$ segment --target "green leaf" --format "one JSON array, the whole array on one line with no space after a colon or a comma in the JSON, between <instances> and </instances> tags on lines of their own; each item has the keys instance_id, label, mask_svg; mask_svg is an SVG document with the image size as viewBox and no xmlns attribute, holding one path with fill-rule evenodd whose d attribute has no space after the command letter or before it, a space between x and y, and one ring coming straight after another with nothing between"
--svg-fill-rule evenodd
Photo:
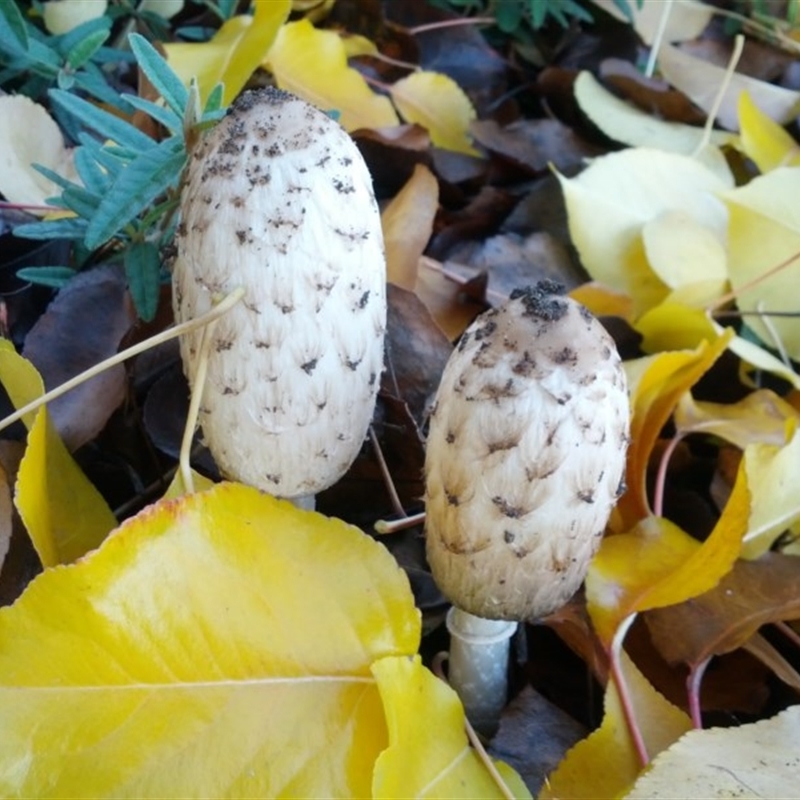
<instances>
[{"instance_id":1,"label":"green leaf","mask_svg":"<svg viewBox=\"0 0 800 800\"><path fill-rule=\"evenodd\" d=\"M62 90L54 89L49 92L51 98L57 105L103 137L110 139L119 144L139 152L154 148L155 144L154 140L125 121L103 110L89 102Z\"/></svg>"},{"instance_id":2,"label":"green leaf","mask_svg":"<svg viewBox=\"0 0 800 800\"><path fill-rule=\"evenodd\" d=\"M108 38L110 33L108 30L99 30L84 38L73 47L67 55L66 60L72 69L78 69L91 59L92 57Z\"/></svg>"},{"instance_id":3,"label":"green leaf","mask_svg":"<svg viewBox=\"0 0 800 800\"><path fill-rule=\"evenodd\" d=\"M61 239L72 239L83 240L88 226L87 220L71 217L54 220L46 220L23 224L15 227L13 232L16 237L38 240Z\"/></svg>"},{"instance_id":4,"label":"green leaf","mask_svg":"<svg viewBox=\"0 0 800 800\"><path fill-rule=\"evenodd\" d=\"M79 186L70 186L63 191L60 199L63 205L85 219L90 220L95 215L101 200L99 196Z\"/></svg>"},{"instance_id":5,"label":"green leaf","mask_svg":"<svg viewBox=\"0 0 800 800\"><path fill-rule=\"evenodd\" d=\"M93 156L91 151L85 147L79 147L74 152L74 165L86 188L93 193L99 195L106 192L110 184L110 179L108 173L102 169Z\"/></svg>"},{"instance_id":6,"label":"green leaf","mask_svg":"<svg viewBox=\"0 0 800 800\"><path fill-rule=\"evenodd\" d=\"M182 140L174 137L148 149L120 173L109 191L103 198L94 217L90 221L86 236L86 245L91 249L97 248L107 241L133 219L171 185L177 182L186 159Z\"/></svg>"},{"instance_id":7,"label":"green leaf","mask_svg":"<svg viewBox=\"0 0 800 800\"><path fill-rule=\"evenodd\" d=\"M10 33L13 38L23 51L27 51L29 44L29 40L27 26L16 2L4 2L0 4L0 31Z\"/></svg>"},{"instance_id":8,"label":"green leaf","mask_svg":"<svg viewBox=\"0 0 800 800\"><path fill-rule=\"evenodd\" d=\"M153 319L157 310L159 295L159 283L160 261L158 248L150 242L133 242L126 252L124 262L130 291L139 317L146 322Z\"/></svg>"},{"instance_id":9,"label":"green leaf","mask_svg":"<svg viewBox=\"0 0 800 800\"><path fill-rule=\"evenodd\" d=\"M77 274L75 270L62 266L39 266L35 267L25 267L17 271L16 275L18 279L34 284L59 289L63 287L69 280Z\"/></svg>"},{"instance_id":10,"label":"green leaf","mask_svg":"<svg viewBox=\"0 0 800 800\"><path fill-rule=\"evenodd\" d=\"M179 77L172 70L167 63L145 38L140 35L133 33L129 35L129 44L137 59L139 66L170 108L182 118L188 96L186 88Z\"/></svg>"},{"instance_id":11,"label":"green leaf","mask_svg":"<svg viewBox=\"0 0 800 800\"><path fill-rule=\"evenodd\" d=\"M224 84L218 83L211 91L205 105L204 112L204 118L207 115L211 115L222 110L222 106L224 93Z\"/></svg>"},{"instance_id":12,"label":"green leaf","mask_svg":"<svg viewBox=\"0 0 800 800\"><path fill-rule=\"evenodd\" d=\"M166 128L172 133L178 133L182 131L182 119L171 109L164 108L164 107L140 97L130 95L125 98L126 102L131 106L147 114L156 121Z\"/></svg>"}]
</instances>

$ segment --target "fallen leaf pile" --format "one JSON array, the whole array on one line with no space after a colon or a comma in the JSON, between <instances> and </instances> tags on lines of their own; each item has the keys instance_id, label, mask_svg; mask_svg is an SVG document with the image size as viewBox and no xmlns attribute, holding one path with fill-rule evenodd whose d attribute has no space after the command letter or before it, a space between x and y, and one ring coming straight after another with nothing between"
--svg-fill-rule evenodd
<instances>
[{"instance_id":1,"label":"fallen leaf pile","mask_svg":"<svg viewBox=\"0 0 800 800\"><path fill-rule=\"evenodd\" d=\"M377 3L276 1L237 5L224 21L191 3L170 6L164 25L207 30L202 41L174 36L163 44L169 66L204 99L223 81L225 106L246 87L273 83L336 115L366 158L381 207L389 279L386 366L370 439L342 482L318 496L318 515L220 478L198 435L193 452L195 494L175 468L189 401L174 342L166 343L24 417L0 439L0 793L4 796L187 796L518 797L795 796L800 665L800 246L799 28L791 16L748 19L740 64L729 82L725 72L734 46L718 11L701 2L630 4L630 24L612 0L591 0L597 27L547 28L526 38L481 29L422 0ZM530 654L511 665L511 688L523 698L531 684L587 729L549 774L528 775L525 756L494 774L467 740L461 703L429 667L447 642L442 623L446 607L425 563L421 525L403 521L424 509L422 474L429 407L451 348L477 314L539 278L557 279L608 327L625 361L632 413L625 486L583 590L563 609L524 631ZM0 355L3 417L111 354L171 325L169 288L161 286L159 312L148 326L136 321L115 254L98 250L95 263L52 298L18 280L2 294ZM31 163L74 181L73 150L45 97L0 96L0 192L7 267L68 265L74 242L22 242L11 230L24 216L60 213L43 204L58 191ZM59 35L106 13L106 3L43 3L42 29ZM126 89L155 100L147 81L130 74ZM156 123L135 116L143 135L160 137ZM519 749L535 751L543 726Z\"/></svg>"}]
</instances>

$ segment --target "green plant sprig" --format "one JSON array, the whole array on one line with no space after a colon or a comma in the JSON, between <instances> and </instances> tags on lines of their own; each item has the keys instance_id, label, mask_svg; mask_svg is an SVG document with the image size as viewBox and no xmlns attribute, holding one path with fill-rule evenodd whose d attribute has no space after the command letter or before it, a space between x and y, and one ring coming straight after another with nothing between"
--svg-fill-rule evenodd
<instances>
[{"instance_id":1,"label":"green plant sprig","mask_svg":"<svg viewBox=\"0 0 800 800\"><path fill-rule=\"evenodd\" d=\"M189 148L201 129L223 116L221 84L215 88L201 111L196 86L187 89L158 52L139 34L130 34L129 43L140 67L164 101L164 106L139 97L122 97L128 112L135 109L146 113L167 130L169 136L158 142L128 122L63 89L50 89L50 101L80 127L74 164L81 183L73 182L38 164L35 168L62 190L47 203L72 212L74 216L22 224L13 229L16 236L34 239L67 238L81 243L92 259L112 257L123 261L131 293L139 316L147 321L155 316L162 273L160 251L171 240L180 186ZM25 267L19 277L52 286L70 275L62 267Z\"/></svg>"}]
</instances>

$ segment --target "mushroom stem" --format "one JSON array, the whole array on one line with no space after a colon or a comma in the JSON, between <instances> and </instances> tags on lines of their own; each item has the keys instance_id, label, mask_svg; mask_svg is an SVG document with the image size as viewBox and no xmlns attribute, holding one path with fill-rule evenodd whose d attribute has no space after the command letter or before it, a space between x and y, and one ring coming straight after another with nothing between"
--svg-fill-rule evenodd
<instances>
[{"instance_id":1,"label":"mushroom stem","mask_svg":"<svg viewBox=\"0 0 800 800\"><path fill-rule=\"evenodd\" d=\"M451 636L451 642L448 663L448 680L460 697L468 719L475 729L484 736L491 737L497 730L501 713L506 704L508 687L507 674L510 638L517 628L517 623L504 620L490 620L472 614L453 605L447 614L446 623Z\"/></svg>"}]
</instances>

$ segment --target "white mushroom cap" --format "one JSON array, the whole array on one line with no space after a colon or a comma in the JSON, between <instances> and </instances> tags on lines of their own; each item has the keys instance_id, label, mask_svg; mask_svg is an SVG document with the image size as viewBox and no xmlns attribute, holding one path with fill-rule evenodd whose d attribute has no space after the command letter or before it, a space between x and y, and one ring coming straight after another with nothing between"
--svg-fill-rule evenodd
<instances>
[{"instance_id":1,"label":"white mushroom cap","mask_svg":"<svg viewBox=\"0 0 800 800\"><path fill-rule=\"evenodd\" d=\"M182 198L173 281L174 310L178 322L200 316L224 295L241 286L247 291L243 300L216 325L200 419L204 437L223 474L285 498L313 494L334 483L352 463L363 442L373 412L383 360L383 339L386 323L385 260L380 218L369 173L351 137L329 116L291 94L275 89L243 93L217 127L204 137L192 154ZM200 332L183 338L180 348L189 382L194 383Z\"/></svg>"},{"instance_id":2,"label":"white mushroom cap","mask_svg":"<svg viewBox=\"0 0 800 800\"><path fill-rule=\"evenodd\" d=\"M613 340L591 313L570 298L558 295L559 287L549 281L515 293L507 304L482 315L468 328L445 368L431 418L426 457L426 542L428 559L437 584L453 603L472 614L492 619L532 619L550 613L569 599L583 580L591 557L599 546L610 512L622 490L629 425L629 408L624 371Z\"/></svg>"}]
</instances>

